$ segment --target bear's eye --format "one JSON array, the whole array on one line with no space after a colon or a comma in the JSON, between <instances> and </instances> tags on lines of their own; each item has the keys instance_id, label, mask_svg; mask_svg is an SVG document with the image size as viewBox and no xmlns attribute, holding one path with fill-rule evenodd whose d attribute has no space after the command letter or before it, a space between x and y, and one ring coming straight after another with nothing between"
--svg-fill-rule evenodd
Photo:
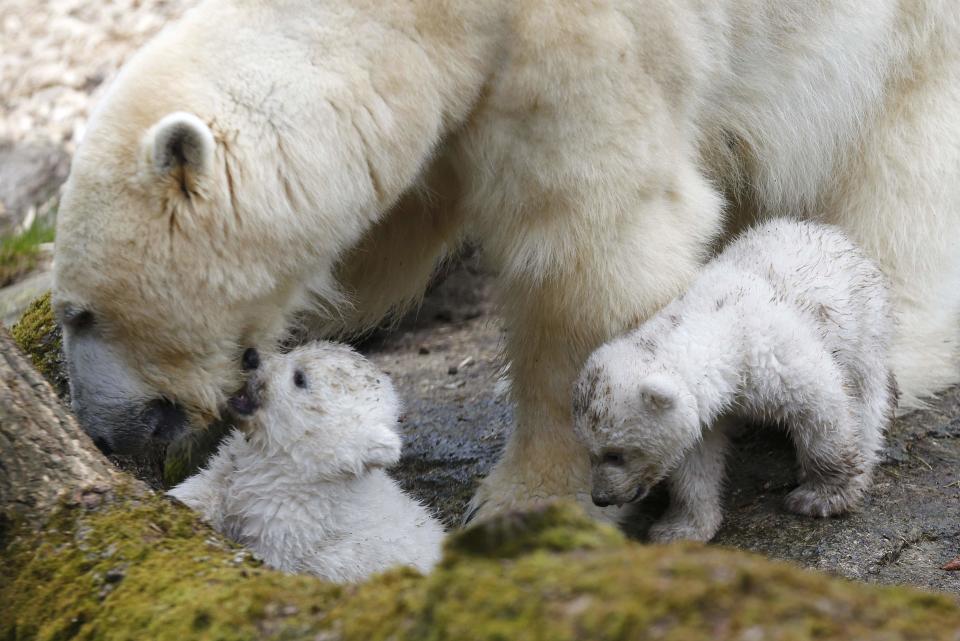
<instances>
[{"instance_id":1,"label":"bear's eye","mask_svg":"<svg viewBox=\"0 0 960 641\"><path fill-rule=\"evenodd\" d=\"M624 455L620 452L612 451L608 451L603 453L602 458L602 463L609 465L622 466L624 463Z\"/></svg>"},{"instance_id":2,"label":"bear's eye","mask_svg":"<svg viewBox=\"0 0 960 641\"><path fill-rule=\"evenodd\" d=\"M304 372L300 370L295 370L293 377L293 382L296 387L303 389L307 388L307 381Z\"/></svg>"},{"instance_id":3,"label":"bear's eye","mask_svg":"<svg viewBox=\"0 0 960 641\"><path fill-rule=\"evenodd\" d=\"M64 324L77 331L89 328L94 324L94 314L89 310L77 308L68 308L64 313Z\"/></svg>"}]
</instances>

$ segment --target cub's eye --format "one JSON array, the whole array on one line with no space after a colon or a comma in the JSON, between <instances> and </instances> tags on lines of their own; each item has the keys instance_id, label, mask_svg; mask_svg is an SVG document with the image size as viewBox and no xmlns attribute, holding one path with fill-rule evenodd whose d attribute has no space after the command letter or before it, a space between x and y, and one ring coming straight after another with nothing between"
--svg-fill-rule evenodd
<instances>
[{"instance_id":1,"label":"cub's eye","mask_svg":"<svg viewBox=\"0 0 960 641\"><path fill-rule=\"evenodd\" d=\"M609 451L602 454L602 463L609 465L622 466L624 463L624 458L622 453L618 452Z\"/></svg>"},{"instance_id":2,"label":"cub's eye","mask_svg":"<svg viewBox=\"0 0 960 641\"><path fill-rule=\"evenodd\" d=\"M69 308L65 310L63 317L64 324L75 330L82 330L91 327L95 322L94 314L89 310L77 308Z\"/></svg>"},{"instance_id":3,"label":"cub's eye","mask_svg":"<svg viewBox=\"0 0 960 641\"><path fill-rule=\"evenodd\" d=\"M305 374L300 370L295 370L293 377L293 382L296 387L303 389L307 388L307 382Z\"/></svg>"}]
</instances>

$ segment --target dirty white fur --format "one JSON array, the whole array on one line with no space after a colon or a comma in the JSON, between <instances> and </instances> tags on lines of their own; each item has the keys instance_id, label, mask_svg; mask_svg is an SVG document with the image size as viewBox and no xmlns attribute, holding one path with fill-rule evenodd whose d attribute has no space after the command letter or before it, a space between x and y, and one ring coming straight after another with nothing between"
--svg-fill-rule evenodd
<instances>
[{"instance_id":1,"label":"dirty white fur","mask_svg":"<svg viewBox=\"0 0 960 641\"><path fill-rule=\"evenodd\" d=\"M597 346L647 318L688 286L714 245L738 227L776 212L836 223L889 274L897 325L890 359L909 405L957 380L960 327L960 109L960 4L952 0L674 0L601 0L593 2L550 0L207 0L135 56L100 106L78 151L58 218L54 303L64 319L71 309L89 309L98 323L66 330L77 409L105 441L151 397L174 399L189 409L196 425L212 416L239 381L238 358L245 346L271 350L291 316L306 310L320 327L355 331L419 298L436 261L468 234L480 244L498 276L517 423L502 458L471 504L482 515L560 495L588 500L589 464L573 434L568 392L585 359ZM193 124L184 140L156 124ZM135 385L104 386L129 374ZM163 120L182 111L197 119Z\"/></svg>"},{"instance_id":2,"label":"dirty white fur","mask_svg":"<svg viewBox=\"0 0 960 641\"><path fill-rule=\"evenodd\" d=\"M893 324L886 283L879 269L836 228L811 223L776 220L747 231L704 268L689 290L637 329L604 345L590 357L576 384L574 413L577 433L591 455L593 500L602 504L626 504L642 498L652 486L669 474L671 508L651 530L653 540L711 539L721 523L720 495L728 430L733 417L778 423L786 428L796 447L803 483L789 494L785 505L794 512L822 517L843 513L857 503L868 485L896 399L887 362Z\"/></svg>"},{"instance_id":3,"label":"dirty white fur","mask_svg":"<svg viewBox=\"0 0 960 641\"><path fill-rule=\"evenodd\" d=\"M213 527L254 551L267 565L287 572L310 573L331 581L352 582L397 565L408 565L427 573L440 558L443 528L422 505L405 495L383 470L399 460L401 443L395 429L400 404L389 378L348 347L320 343L267 359L248 384L249 393L259 399L261 408L228 437L205 469L171 490L170 494L202 514ZM293 379L299 371L307 387L298 387Z\"/></svg>"}]
</instances>

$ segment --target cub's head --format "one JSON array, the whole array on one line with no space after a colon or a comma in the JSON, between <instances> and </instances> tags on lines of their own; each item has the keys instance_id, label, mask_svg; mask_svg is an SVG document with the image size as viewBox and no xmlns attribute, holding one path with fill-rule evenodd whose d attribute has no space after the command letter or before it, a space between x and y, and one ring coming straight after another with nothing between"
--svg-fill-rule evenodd
<instances>
[{"instance_id":1,"label":"cub's head","mask_svg":"<svg viewBox=\"0 0 960 641\"><path fill-rule=\"evenodd\" d=\"M652 366L625 340L606 344L591 356L576 383L574 395L574 423L577 437L588 450L591 464L592 498L597 506L620 505L643 499L652 487L673 470L702 437L695 399L679 376L660 366Z\"/></svg>"},{"instance_id":2,"label":"cub's head","mask_svg":"<svg viewBox=\"0 0 960 641\"><path fill-rule=\"evenodd\" d=\"M374 220L375 200L370 186L352 178L343 155L356 146L332 109L319 104L310 128L293 130L295 140L284 139L269 110L289 98L267 79L248 78L244 85L228 75L243 67L217 58L218 47L202 42L210 33L195 29L170 32L138 55L122 73L91 120L73 163L58 217L53 302L62 326L74 408L82 425L104 451L135 452L154 440L169 440L191 425L197 429L217 418L229 395L241 385L240 356L247 346L271 350L281 338L291 316L321 301L336 301L332 273L342 253L354 245ZM211 55L201 59L188 54L200 47Z\"/></svg>"},{"instance_id":3,"label":"cub's head","mask_svg":"<svg viewBox=\"0 0 960 641\"><path fill-rule=\"evenodd\" d=\"M269 456L278 454L293 461L300 473L307 477L336 478L358 476L372 468L391 466L399 460L402 442L395 429L399 413L399 399L388 376L347 346L323 342L302 347L286 354L277 354L260 359L251 351L246 353L244 360L251 373L243 392L231 398L230 403L251 443Z\"/></svg>"}]
</instances>

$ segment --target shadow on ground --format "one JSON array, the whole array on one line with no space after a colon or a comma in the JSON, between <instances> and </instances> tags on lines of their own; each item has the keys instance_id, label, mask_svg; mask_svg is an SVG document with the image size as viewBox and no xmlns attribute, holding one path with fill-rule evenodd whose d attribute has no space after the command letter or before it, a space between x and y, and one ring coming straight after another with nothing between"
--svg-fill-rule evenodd
<instances>
[{"instance_id":1,"label":"shadow on ground","mask_svg":"<svg viewBox=\"0 0 960 641\"><path fill-rule=\"evenodd\" d=\"M860 513L821 521L786 513L781 507L784 496L796 485L792 448L781 434L757 428L744 430L730 459L725 524L715 540L717 544L751 550L863 581L906 584L960 592L960 573L942 571L940 566L960 554L960 389L944 394L931 409L904 416L893 426L873 490ZM404 487L436 509L449 526L459 523L467 500L502 448L511 423L511 411L498 357L503 338L492 309L489 280L467 262L458 266L430 294L422 307L391 331L378 333L359 347L394 378L407 406L402 423L406 441L403 459L394 472ZM628 526L629 534L641 539L653 518L666 506L662 490L643 504L642 515Z\"/></svg>"}]
</instances>

